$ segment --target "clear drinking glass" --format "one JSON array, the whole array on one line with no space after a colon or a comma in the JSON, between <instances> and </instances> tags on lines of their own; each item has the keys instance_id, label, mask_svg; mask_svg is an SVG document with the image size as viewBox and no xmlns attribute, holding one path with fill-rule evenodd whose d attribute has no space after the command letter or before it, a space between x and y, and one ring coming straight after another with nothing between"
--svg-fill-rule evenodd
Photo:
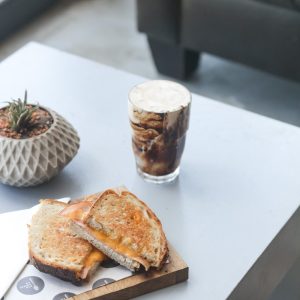
<instances>
[{"instance_id":1,"label":"clear drinking glass","mask_svg":"<svg viewBox=\"0 0 300 300\"><path fill-rule=\"evenodd\" d=\"M132 146L135 157L137 170L141 177L150 182L161 183L169 182L175 179L179 174L181 157L183 153L189 122L191 99L191 94L185 87L175 82L163 80L153 80L137 85L130 91L129 95L128 108L130 123L132 130Z\"/></svg>"}]
</instances>

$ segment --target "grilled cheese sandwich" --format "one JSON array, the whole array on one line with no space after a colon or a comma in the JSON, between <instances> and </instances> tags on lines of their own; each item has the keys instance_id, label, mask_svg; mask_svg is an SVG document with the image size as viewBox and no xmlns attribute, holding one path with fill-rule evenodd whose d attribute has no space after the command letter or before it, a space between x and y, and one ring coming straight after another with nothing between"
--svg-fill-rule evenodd
<instances>
[{"instance_id":1,"label":"grilled cheese sandwich","mask_svg":"<svg viewBox=\"0 0 300 300\"><path fill-rule=\"evenodd\" d=\"M41 201L40 208L37 213L33 216L31 224L29 227L29 254L32 264L37 267L40 271L54 275L64 280L70 281L78 285L82 280L87 280L99 264L105 260L105 255L85 240L75 236L70 227L71 223L69 219L58 213L68 206L67 204L50 199Z\"/></svg>"},{"instance_id":2,"label":"grilled cheese sandwich","mask_svg":"<svg viewBox=\"0 0 300 300\"><path fill-rule=\"evenodd\" d=\"M72 205L63 210L61 214L69 218L73 221L73 229L77 235L87 240L111 258L118 261L121 264L134 271L139 269L142 265L146 271L151 267L160 268L166 260L168 253L167 242L160 222L147 205L127 190L118 188L119 189L109 189L99 194L88 197L82 202Z\"/></svg>"},{"instance_id":3,"label":"grilled cheese sandwich","mask_svg":"<svg viewBox=\"0 0 300 300\"><path fill-rule=\"evenodd\" d=\"M143 269L147 270L152 267L160 269L168 257L167 241L160 222L147 205L127 190L123 188L105 190L104 192L85 197L82 201L70 205L54 200L42 200L39 211L33 216L31 225L29 229L29 252L31 263L41 271L48 273L65 280L78 284L83 280L87 280L100 264L109 257L132 271Z\"/></svg>"}]
</instances>

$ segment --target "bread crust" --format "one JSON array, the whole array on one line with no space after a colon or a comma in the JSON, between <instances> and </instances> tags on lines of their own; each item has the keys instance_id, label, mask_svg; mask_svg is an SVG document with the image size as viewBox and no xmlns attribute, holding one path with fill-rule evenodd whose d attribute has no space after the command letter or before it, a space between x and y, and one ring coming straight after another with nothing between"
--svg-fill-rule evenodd
<instances>
[{"instance_id":1,"label":"bread crust","mask_svg":"<svg viewBox=\"0 0 300 300\"><path fill-rule=\"evenodd\" d=\"M150 266L159 269L164 265L168 258L168 254L169 252L166 238L160 221L151 209L140 199L125 188L121 187L122 188L114 188L106 190L104 192L88 196L84 199L89 203L89 210L85 213L80 221L85 225L94 229L99 230L93 223L97 214L97 208L105 198L110 195L114 195L124 199L128 196L132 197L136 202L138 206L139 210L144 211L148 218L147 220L151 220L154 224L159 233L160 238L159 245L160 247L159 256L154 263L150 262ZM135 237L140 239L142 242L146 242L143 239L146 231L140 230L135 230L134 226L129 229L131 233L136 233ZM120 236L125 236L128 232L128 227L125 223L124 230L120 229L121 231ZM92 240L94 239L89 238L88 241L92 243L96 247L103 251L102 247L97 246ZM113 259L115 258L110 254L114 252L112 248L110 253L104 253ZM81 233L80 237L87 239L88 238ZM107 216L108 219L113 219L113 216ZM132 270L132 267L125 266L128 268ZM105 217L106 216L102 216L102 222ZM146 265L144 269L149 269ZM91 232L87 233L91 236ZM150 239L149 244L152 242ZM109 236L111 235L106 233L107 235ZM122 255L125 257L127 255ZM119 260L118 262L122 264Z\"/></svg>"},{"instance_id":2,"label":"bread crust","mask_svg":"<svg viewBox=\"0 0 300 300\"><path fill-rule=\"evenodd\" d=\"M165 234L163 230L162 224L161 222L154 213L147 205L147 204L140 199L136 196L127 190L122 192L126 194L130 194L133 198L134 197L143 204L145 208L148 211L152 218L158 225L160 229L161 237L161 243L162 249L161 254L159 258L160 263L156 267L158 270L161 269L168 259L169 254L168 243Z\"/></svg>"},{"instance_id":3,"label":"bread crust","mask_svg":"<svg viewBox=\"0 0 300 300\"><path fill-rule=\"evenodd\" d=\"M74 222L72 227L73 227L74 232L79 236L85 239L90 242L93 246L118 263L123 266L134 272L140 270L141 266L142 265L138 262L120 253L118 253L114 251L109 247L94 237L92 232L87 228L85 228L79 223Z\"/></svg>"},{"instance_id":4,"label":"bread crust","mask_svg":"<svg viewBox=\"0 0 300 300\"><path fill-rule=\"evenodd\" d=\"M156 269L160 270L166 262L168 260L169 252L167 240L165 234L163 230L162 224L161 222L151 209L148 206L145 202L140 199L135 195L129 191L127 190L126 190L121 193L124 195L128 194L137 199L145 208L151 216L151 217L156 223L159 226L161 235L161 247L162 247L160 256L158 260L161 262L156 266Z\"/></svg>"},{"instance_id":5,"label":"bread crust","mask_svg":"<svg viewBox=\"0 0 300 300\"><path fill-rule=\"evenodd\" d=\"M75 236L71 231L71 221L67 218L60 215L59 212L68 206L67 204L51 199L41 200L41 206L38 212L32 217L32 224L29 228L29 239L28 243L29 249L29 257L31 262L38 270L55 276L66 281L70 281L74 284L79 285L82 281L86 281L96 269L99 264L98 262L94 262L94 264L88 267L85 266L85 262L93 250L93 247L86 241ZM52 252L58 249L58 253L60 256L60 262L54 259L57 252ZM52 254L53 259L49 259L48 254ZM73 246L77 246L76 250L72 250ZM74 256L77 260L76 264L73 260ZM44 250L40 250L42 244Z\"/></svg>"},{"instance_id":6,"label":"bread crust","mask_svg":"<svg viewBox=\"0 0 300 300\"><path fill-rule=\"evenodd\" d=\"M52 275L61 279L65 281L68 281L78 286L83 282L86 281L81 278L80 278L76 272L69 269L63 269L56 266L52 266L48 264L46 264L37 259L33 256L30 253L30 260L31 264L35 266L39 271Z\"/></svg>"}]
</instances>

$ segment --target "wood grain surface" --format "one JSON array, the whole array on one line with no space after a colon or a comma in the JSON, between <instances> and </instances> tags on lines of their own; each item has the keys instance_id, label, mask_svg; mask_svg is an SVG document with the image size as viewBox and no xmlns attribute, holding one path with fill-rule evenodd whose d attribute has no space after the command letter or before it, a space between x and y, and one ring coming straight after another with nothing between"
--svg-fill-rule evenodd
<instances>
[{"instance_id":1,"label":"wood grain surface","mask_svg":"<svg viewBox=\"0 0 300 300\"><path fill-rule=\"evenodd\" d=\"M160 271L152 270L146 272L135 274L130 277L117 281L70 298L73 300L122 300L131 299L138 296L182 282L188 279L188 266L169 243L170 256L169 261Z\"/></svg>"}]
</instances>

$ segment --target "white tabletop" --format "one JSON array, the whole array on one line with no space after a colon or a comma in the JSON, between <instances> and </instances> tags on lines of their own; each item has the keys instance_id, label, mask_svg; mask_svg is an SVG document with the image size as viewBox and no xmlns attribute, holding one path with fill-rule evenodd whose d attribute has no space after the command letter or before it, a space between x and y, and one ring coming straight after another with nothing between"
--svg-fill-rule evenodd
<instances>
[{"instance_id":1,"label":"white tabletop","mask_svg":"<svg viewBox=\"0 0 300 300\"><path fill-rule=\"evenodd\" d=\"M300 132L298 128L216 102L193 94L191 121L179 179L175 183L161 186L143 182L137 175L131 148L130 133L127 115L127 95L132 86L146 79L127 73L34 43L30 43L0 64L0 100L6 101L13 97L22 97L25 89L29 90L29 98L55 110L67 118L78 131L81 138L81 147L75 159L52 182L33 188L16 188L0 185L0 212L16 210L32 206L41 198L70 196L75 197L99 191L112 186L125 185L150 205L162 221L167 237L190 266L190 277L188 282L140 297L144 299L197 299L225 299L232 291L299 206L300 200Z\"/></svg>"}]
</instances>

